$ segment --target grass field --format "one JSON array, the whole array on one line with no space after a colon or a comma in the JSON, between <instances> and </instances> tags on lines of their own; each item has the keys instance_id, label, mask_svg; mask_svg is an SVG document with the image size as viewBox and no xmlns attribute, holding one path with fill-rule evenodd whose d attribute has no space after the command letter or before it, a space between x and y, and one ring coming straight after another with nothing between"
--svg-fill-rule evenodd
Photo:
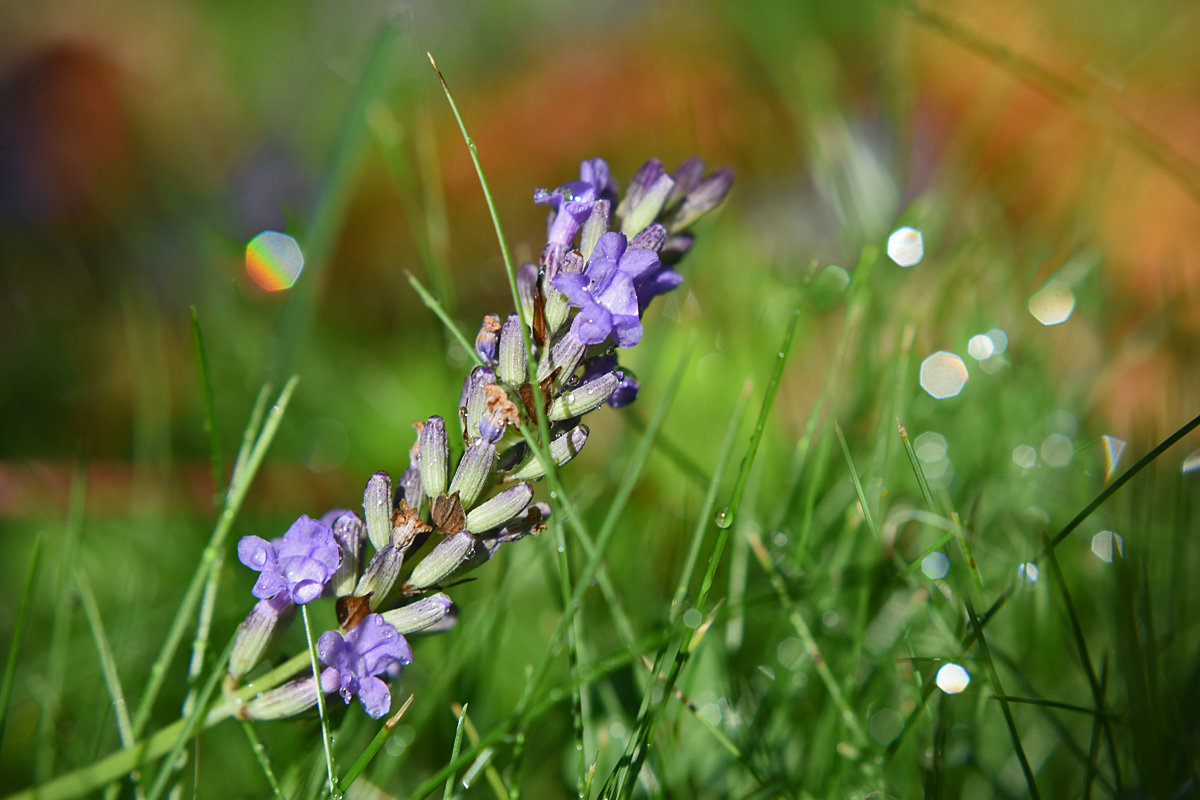
<instances>
[{"instance_id":1,"label":"grass field","mask_svg":"<svg viewBox=\"0 0 1200 800\"><path fill-rule=\"evenodd\" d=\"M354 10L316 0L304 5L9 8L4 104L7 182L0 223L0 402L6 414L0 459L0 640L8 645L0 710L0 795L15 797L567 797L1196 797L1200 775L1199 479L1200 260L1190 242L1200 211L1195 15L1186 4L1015 6L1010 16L957 2L935 12L907 3L670 3L650 11L528 3L505 10L373 3ZM514 290L474 163L426 52L434 54L475 146L513 264L538 260L547 213L531 194L574 179L584 158L606 158L622 190L648 157L673 167L692 153L736 172L730 196L695 225L680 287L648 307L642 341L620 355L642 386L636 404L589 413L587 448L535 490L554 511L541 534L506 545L480 569L439 583L458 607L453 628L409 636L414 662L390 681L392 722L328 695L319 709L272 722L232 719L225 661L256 577L237 561L240 537L279 537L299 515L358 508L369 476L406 469L416 420L455 419L480 318L512 312ZM264 691L312 668L306 651L337 619L323 600L293 625L248 678ZM267 293L245 274L245 245L265 228L294 235L305 257L294 287ZM922 233L919 263L899 267L891 234L905 225Z\"/></svg>"}]
</instances>

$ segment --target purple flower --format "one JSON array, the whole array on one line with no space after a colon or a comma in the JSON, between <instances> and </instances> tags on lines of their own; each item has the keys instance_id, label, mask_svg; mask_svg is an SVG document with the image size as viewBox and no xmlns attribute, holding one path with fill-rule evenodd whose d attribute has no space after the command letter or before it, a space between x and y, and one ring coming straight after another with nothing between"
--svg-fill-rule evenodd
<instances>
[{"instance_id":1,"label":"purple flower","mask_svg":"<svg viewBox=\"0 0 1200 800\"><path fill-rule=\"evenodd\" d=\"M555 213L548 226L547 243L569 247L579 228L590 214L595 201L602 198L615 198L616 184L609 172L607 162L595 157L581 163L579 180L562 184L551 192L540 188L534 193L534 203L554 206Z\"/></svg>"},{"instance_id":2,"label":"purple flower","mask_svg":"<svg viewBox=\"0 0 1200 800\"><path fill-rule=\"evenodd\" d=\"M600 237L583 274L560 274L553 279L552 285L567 296L571 304L579 309L571 329L584 344L600 344L611 334L619 347L632 347L640 341L642 334L637 286L662 270L658 254L651 250L628 247L625 235L618 232L609 232Z\"/></svg>"},{"instance_id":3,"label":"purple flower","mask_svg":"<svg viewBox=\"0 0 1200 800\"><path fill-rule=\"evenodd\" d=\"M272 598L281 592L287 592L291 601L297 604L305 604L319 597L328 581L340 564L341 555L331 530L327 525L302 515L282 537L269 542L257 536L246 536L240 540L237 548L239 560L250 569L261 572L252 590L253 596L262 599Z\"/></svg>"},{"instance_id":4,"label":"purple flower","mask_svg":"<svg viewBox=\"0 0 1200 800\"><path fill-rule=\"evenodd\" d=\"M391 700L388 686L377 677L395 664L406 665L412 663L412 650L403 636L379 614L370 614L344 636L335 631L327 631L318 639L317 649L319 658L338 673L339 692L346 703L356 694L366 713L373 718L383 717L390 709Z\"/></svg>"}]
</instances>

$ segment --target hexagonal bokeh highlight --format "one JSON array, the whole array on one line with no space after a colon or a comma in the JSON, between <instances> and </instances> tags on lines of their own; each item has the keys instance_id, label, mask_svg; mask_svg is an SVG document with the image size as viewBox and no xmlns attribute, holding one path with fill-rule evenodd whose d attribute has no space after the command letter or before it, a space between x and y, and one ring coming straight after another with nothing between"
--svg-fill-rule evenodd
<instances>
[{"instance_id":1,"label":"hexagonal bokeh highlight","mask_svg":"<svg viewBox=\"0 0 1200 800\"><path fill-rule=\"evenodd\" d=\"M1052 279L1029 298L1028 309L1032 316L1045 326L1054 326L1067 321L1071 316L1075 307L1076 299L1069 285L1059 279Z\"/></svg>"},{"instance_id":2,"label":"hexagonal bokeh highlight","mask_svg":"<svg viewBox=\"0 0 1200 800\"><path fill-rule=\"evenodd\" d=\"M961 392L970 377L963 359L953 353L945 351L938 351L926 358L921 364L919 378L920 385L927 393L936 399L945 399L956 396Z\"/></svg>"},{"instance_id":3,"label":"hexagonal bokeh highlight","mask_svg":"<svg viewBox=\"0 0 1200 800\"><path fill-rule=\"evenodd\" d=\"M923 238L920 231L911 227L905 226L896 230L889 236L887 246L887 254L892 261L902 268L907 268L917 265L923 258Z\"/></svg>"}]
</instances>

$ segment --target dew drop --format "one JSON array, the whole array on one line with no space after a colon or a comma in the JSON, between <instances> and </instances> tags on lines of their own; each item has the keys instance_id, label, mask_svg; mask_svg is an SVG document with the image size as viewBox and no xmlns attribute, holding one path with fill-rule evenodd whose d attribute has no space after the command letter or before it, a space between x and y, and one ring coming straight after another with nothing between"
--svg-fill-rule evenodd
<instances>
[{"instance_id":1,"label":"dew drop","mask_svg":"<svg viewBox=\"0 0 1200 800\"><path fill-rule=\"evenodd\" d=\"M715 516L714 521L718 528L728 529L732 523L732 516L727 506L723 508L720 509Z\"/></svg>"}]
</instances>

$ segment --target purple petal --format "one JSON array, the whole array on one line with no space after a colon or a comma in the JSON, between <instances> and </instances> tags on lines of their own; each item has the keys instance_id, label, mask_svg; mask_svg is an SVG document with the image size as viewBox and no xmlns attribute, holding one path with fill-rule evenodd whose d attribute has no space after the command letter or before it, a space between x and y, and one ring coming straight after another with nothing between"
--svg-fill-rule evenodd
<instances>
[{"instance_id":1,"label":"purple petal","mask_svg":"<svg viewBox=\"0 0 1200 800\"><path fill-rule=\"evenodd\" d=\"M657 253L651 250L636 248L628 248L620 259L619 266L621 272L636 280L649 276L659 267L660 261Z\"/></svg>"},{"instance_id":2,"label":"purple petal","mask_svg":"<svg viewBox=\"0 0 1200 800\"><path fill-rule=\"evenodd\" d=\"M599 344L607 338L612 329L612 316L606 309L595 303L591 303L587 306L580 309L573 322L571 330L584 344Z\"/></svg>"},{"instance_id":3,"label":"purple petal","mask_svg":"<svg viewBox=\"0 0 1200 800\"><path fill-rule=\"evenodd\" d=\"M619 347L633 347L640 342L643 332L642 324L637 316L625 315L614 315L612 325L613 333Z\"/></svg>"},{"instance_id":4,"label":"purple petal","mask_svg":"<svg viewBox=\"0 0 1200 800\"><path fill-rule=\"evenodd\" d=\"M387 714L390 709L391 703L390 692L386 684L380 679L373 677L369 677L360 681L358 687L358 697L363 708L370 717L377 719Z\"/></svg>"},{"instance_id":5,"label":"purple petal","mask_svg":"<svg viewBox=\"0 0 1200 800\"><path fill-rule=\"evenodd\" d=\"M304 580L293 584L290 595L292 601L298 605L304 605L318 598L322 593L324 586L324 581Z\"/></svg>"},{"instance_id":6,"label":"purple petal","mask_svg":"<svg viewBox=\"0 0 1200 800\"><path fill-rule=\"evenodd\" d=\"M633 280L623 272L615 274L607 286L600 293L595 293L595 301L615 315L638 315L638 299Z\"/></svg>"},{"instance_id":7,"label":"purple petal","mask_svg":"<svg viewBox=\"0 0 1200 800\"><path fill-rule=\"evenodd\" d=\"M572 273L560 273L551 282L552 286L564 294L576 306L594 302L588 290L589 283L587 278L583 275Z\"/></svg>"},{"instance_id":8,"label":"purple petal","mask_svg":"<svg viewBox=\"0 0 1200 800\"><path fill-rule=\"evenodd\" d=\"M261 599L269 599L282 592L287 590L287 584L285 580L273 571L264 571L259 576L254 586L251 591L252 596Z\"/></svg>"},{"instance_id":9,"label":"purple petal","mask_svg":"<svg viewBox=\"0 0 1200 800\"><path fill-rule=\"evenodd\" d=\"M243 537L238 543L237 550L239 561L248 568L261 572L268 563L274 560L275 552L271 544L260 537L252 535Z\"/></svg>"}]
</instances>

